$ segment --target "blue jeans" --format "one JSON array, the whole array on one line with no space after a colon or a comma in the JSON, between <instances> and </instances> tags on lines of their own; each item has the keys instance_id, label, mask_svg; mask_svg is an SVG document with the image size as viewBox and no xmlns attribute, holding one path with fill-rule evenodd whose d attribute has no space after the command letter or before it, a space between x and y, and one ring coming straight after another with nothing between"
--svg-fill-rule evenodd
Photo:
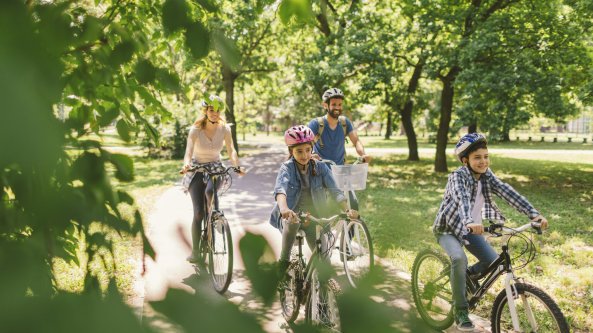
<instances>
[{"instance_id":1,"label":"blue jeans","mask_svg":"<svg viewBox=\"0 0 593 333\"><path fill-rule=\"evenodd\" d=\"M468 264L467 257L460 242L455 236L448 234L443 234L438 236L438 242L442 248L446 251L451 260L451 285L453 296L453 302L456 309L468 309L468 302L466 296L466 272ZM479 261L479 262L469 268L470 274L480 273L486 269L488 265L498 258L498 255L482 235L467 234L466 238L469 243L466 247L470 253L474 255Z\"/></svg>"}]
</instances>

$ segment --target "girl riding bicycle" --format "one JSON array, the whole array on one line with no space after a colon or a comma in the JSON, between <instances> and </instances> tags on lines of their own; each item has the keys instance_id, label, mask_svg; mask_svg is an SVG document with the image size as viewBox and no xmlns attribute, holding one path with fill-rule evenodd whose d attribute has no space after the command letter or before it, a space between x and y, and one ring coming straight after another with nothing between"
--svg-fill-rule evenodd
<instances>
[{"instance_id":1,"label":"girl riding bicycle","mask_svg":"<svg viewBox=\"0 0 593 333\"><path fill-rule=\"evenodd\" d=\"M211 95L201 102L201 115L195 122L189 131L184 159L184 165L182 170L185 174L181 184L190 194L193 206L193 218L191 230L192 238L192 254L186 259L193 263L197 262L199 257L199 245L202 226L201 225L204 215L204 194L210 200L214 190L212 182L204 177L203 172L186 172L192 165L201 164L209 164L211 168L222 168L220 153L225 144L227 152L233 166L239 167L239 159L233 144L230 127L226 125L219 113L224 110L224 101L216 95Z\"/></svg>"},{"instance_id":2,"label":"girl riding bicycle","mask_svg":"<svg viewBox=\"0 0 593 333\"><path fill-rule=\"evenodd\" d=\"M520 212L527 215L534 221L540 221L542 228L546 228L548 222L528 201L509 185L497 178L489 168L490 163L486 139L483 134L475 133L464 135L457 144L455 150L456 157L464 165L449 175L443 199L433 225L433 231L440 245L447 253L451 260L451 286L453 294L453 304L455 308L455 321L459 330L464 331L470 331L475 328L468 315L468 302L466 298L466 272L468 264L467 257L463 250L463 246L480 261L468 269L471 276L478 276L499 256L482 235L484 228L482 224L483 216L486 220L499 221L505 221L504 217L499 209L493 201L492 194L496 194Z\"/></svg>"},{"instance_id":3,"label":"girl riding bicycle","mask_svg":"<svg viewBox=\"0 0 593 333\"><path fill-rule=\"evenodd\" d=\"M270 223L282 233L282 248L279 263L279 273L282 277L289 263L290 252L300 226L295 211L308 212L317 217L327 216L331 211L331 206L327 200L326 193L330 194L333 199L338 202L343 210L352 218L357 218L357 212L353 210L347 210L347 201L342 191L337 188L329 167L325 164L312 159L314 135L310 128L302 125L289 128L285 133L284 137L289 153L289 158L280 168L275 184L274 195L276 202L271 215ZM315 227L305 225L304 229L309 249L315 249Z\"/></svg>"}]
</instances>

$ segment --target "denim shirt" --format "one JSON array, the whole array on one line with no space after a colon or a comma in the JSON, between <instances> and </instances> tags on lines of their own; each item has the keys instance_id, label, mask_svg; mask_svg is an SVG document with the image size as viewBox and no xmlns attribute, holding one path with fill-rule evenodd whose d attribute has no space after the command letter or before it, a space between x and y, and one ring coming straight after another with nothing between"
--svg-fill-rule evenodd
<instances>
[{"instance_id":1,"label":"denim shirt","mask_svg":"<svg viewBox=\"0 0 593 333\"><path fill-rule=\"evenodd\" d=\"M477 181L473 176L470 170L464 166L450 173L442 202L433 225L433 231L436 235L441 234L452 234L461 240L463 235L467 232L465 226L473 222L471 215L471 210L474 204L476 198L478 181L482 183L482 192L484 196L485 203L482 212L482 217L488 220L502 222L506 220L502 213L493 200L492 194L496 195L504 200L518 211L523 213L531 219L539 215L539 213L529 202L526 198L521 195L512 187L495 176L489 168Z\"/></svg>"},{"instance_id":2,"label":"denim shirt","mask_svg":"<svg viewBox=\"0 0 593 333\"><path fill-rule=\"evenodd\" d=\"M347 200L342 191L338 189L332 175L331 171L326 164L312 160L308 168L311 194L316 211L321 213L329 211L331 206L326 195L326 189L335 201L340 202ZM293 211L299 202L301 191L301 184L300 175L295 161L292 157L291 159L283 163L280 168L276 181L274 191L274 199L279 194L286 194L287 205ZM281 216L279 208L277 203L274 204L269 223L276 228L280 229L281 225L280 220ZM313 168L317 173L313 176Z\"/></svg>"}]
</instances>

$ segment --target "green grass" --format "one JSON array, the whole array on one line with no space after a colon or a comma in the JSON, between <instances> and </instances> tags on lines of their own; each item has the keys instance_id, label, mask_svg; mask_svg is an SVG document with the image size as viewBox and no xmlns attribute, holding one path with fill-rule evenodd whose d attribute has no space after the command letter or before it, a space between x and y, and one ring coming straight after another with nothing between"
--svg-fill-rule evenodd
<instances>
[{"instance_id":1,"label":"green grass","mask_svg":"<svg viewBox=\"0 0 593 333\"><path fill-rule=\"evenodd\" d=\"M545 142L539 142L539 137L537 142L527 142L526 140L494 143L489 144L489 148L512 149L533 149L556 150L593 150L593 145L591 137L586 144L582 143L582 139L578 140L578 142L573 142L569 143L565 141L554 143L549 139ZM365 147L372 148L407 148L407 140L405 136L394 136L388 140L385 140L383 136L360 136L360 138L364 144ZM419 136L418 139L418 148L436 148L436 143L428 143L428 138ZM456 142L450 141L448 147L453 147Z\"/></svg>"},{"instance_id":2,"label":"green grass","mask_svg":"<svg viewBox=\"0 0 593 333\"><path fill-rule=\"evenodd\" d=\"M547 291L559 304L575 329L587 330L593 327L593 319L588 315L593 309L593 225L589 222L593 214L593 166L586 164L574 164L541 161L537 162L493 156L494 162L493 170L497 176L512 185L550 220L551 229L536 240L541 254L525 269L519 271L519 275ZM392 259L400 268L410 272L416 252L428 247L438 247L431 229L447 180L447 174L433 174L433 161L409 162L403 154L375 159L371 165L367 189L359 194L362 212L368 221L378 255ZM527 222L526 218L499 199L497 203L511 224L518 225ZM483 304L481 315L488 316L488 304ZM456 162L451 159L448 165L456 167Z\"/></svg>"}]
</instances>

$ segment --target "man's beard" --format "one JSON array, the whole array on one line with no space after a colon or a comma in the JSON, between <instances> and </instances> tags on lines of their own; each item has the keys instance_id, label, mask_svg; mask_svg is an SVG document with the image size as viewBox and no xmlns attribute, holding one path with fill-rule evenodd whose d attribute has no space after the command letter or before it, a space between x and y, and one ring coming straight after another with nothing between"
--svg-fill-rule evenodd
<instances>
[{"instance_id":1,"label":"man's beard","mask_svg":"<svg viewBox=\"0 0 593 333\"><path fill-rule=\"evenodd\" d=\"M341 114L341 111L339 110L333 110L327 109L327 114L331 117L335 119L338 119ZM334 111L337 111L337 114L334 114Z\"/></svg>"}]
</instances>

